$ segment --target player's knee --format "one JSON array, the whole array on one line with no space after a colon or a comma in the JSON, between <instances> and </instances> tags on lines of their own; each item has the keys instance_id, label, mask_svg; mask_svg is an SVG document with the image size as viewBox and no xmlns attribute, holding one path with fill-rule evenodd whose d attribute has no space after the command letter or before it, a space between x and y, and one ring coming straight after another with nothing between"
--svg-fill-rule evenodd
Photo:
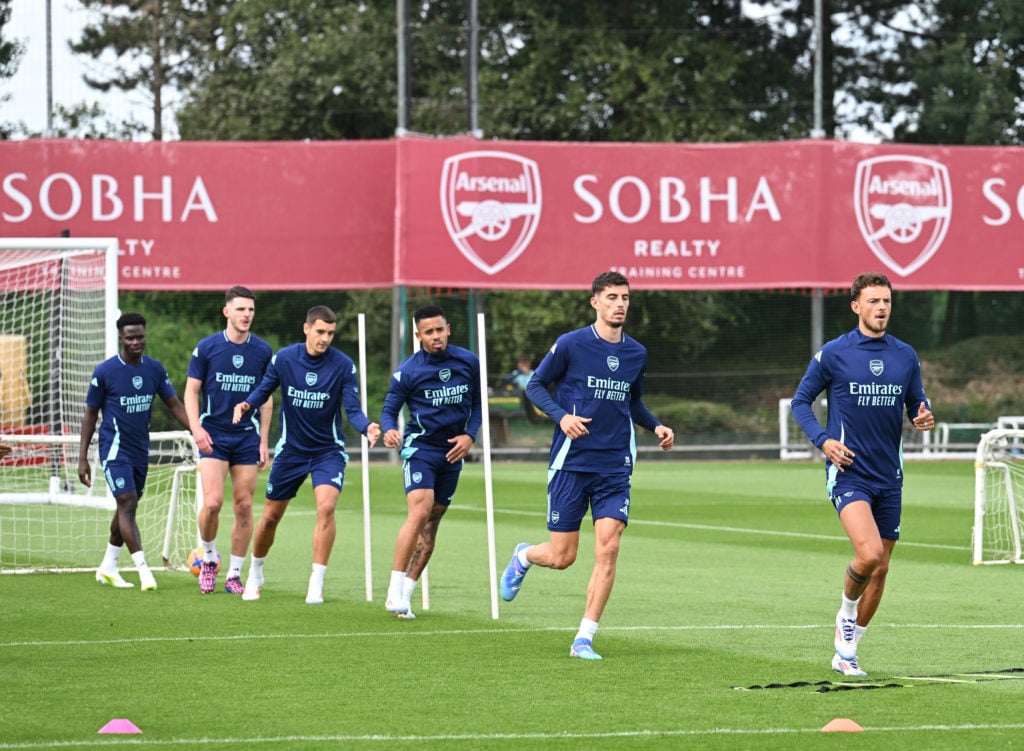
<instances>
[{"instance_id":1,"label":"player's knee","mask_svg":"<svg viewBox=\"0 0 1024 751\"><path fill-rule=\"evenodd\" d=\"M576 551L572 550L567 551L556 551L552 558L551 568L558 570L562 570L566 569L574 564L576 559Z\"/></svg>"}]
</instances>

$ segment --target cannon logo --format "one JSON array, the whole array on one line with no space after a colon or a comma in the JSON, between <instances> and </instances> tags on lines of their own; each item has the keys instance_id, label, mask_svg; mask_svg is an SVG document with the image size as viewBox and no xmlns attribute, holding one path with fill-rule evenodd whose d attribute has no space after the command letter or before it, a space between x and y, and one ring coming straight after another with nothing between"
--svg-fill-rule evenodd
<instances>
[{"instance_id":1,"label":"cannon logo","mask_svg":"<svg viewBox=\"0 0 1024 751\"><path fill-rule=\"evenodd\" d=\"M445 160L441 179L440 194L441 208L448 233L458 249L474 266L489 275L494 275L512 263L526 250L536 231L541 211L541 185L536 161L504 152L487 150L460 153Z\"/></svg>"},{"instance_id":2,"label":"cannon logo","mask_svg":"<svg viewBox=\"0 0 1024 751\"><path fill-rule=\"evenodd\" d=\"M952 210L952 199L948 169L945 165L929 159L905 155L890 155L863 160L858 164L854 195L856 217L863 237L878 259L900 276L908 276L925 264L940 247L948 231Z\"/></svg>"}]
</instances>

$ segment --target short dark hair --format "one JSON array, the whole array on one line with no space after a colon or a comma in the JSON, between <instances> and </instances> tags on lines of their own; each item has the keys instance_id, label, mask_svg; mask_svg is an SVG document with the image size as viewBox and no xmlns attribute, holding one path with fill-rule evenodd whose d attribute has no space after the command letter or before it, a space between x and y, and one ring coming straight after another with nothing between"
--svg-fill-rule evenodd
<instances>
[{"instance_id":1,"label":"short dark hair","mask_svg":"<svg viewBox=\"0 0 1024 751\"><path fill-rule=\"evenodd\" d=\"M336 323L337 317L334 311L329 307L322 305L317 305L309 309L306 316L306 323L311 324L320 319L326 323Z\"/></svg>"},{"instance_id":2,"label":"short dark hair","mask_svg":"<svg viewBox=\"0 0 1024 751\"><path fill-rule=\"evenodd\" d=\"M442 317L447 323L447 318L445 312L439 305L430 304L421 307L414 312L413 317L414 322L418 324L421 320L436 317Z\"/></svg>"},{"instance_id":3,"label":"short dark hair","mask_svg":"<svg viewBox=\"0 0 1024 751\"><path fill-rule=\"evenodd\" d=\"M146 326L146 319L141 313L129 312L121 315L116 322L117 331L122 332L125 327L140 325L144 327Z\"/></svg>"},{"instance_id":4,"label":"short dark hair","mask_svg":"<svg viewBox=\"0 0 1024 751\"><path fill-rule=\"evenodd\" d=\"M875 272L867 272L861 274L855 278L851 286L851 299L855 301L858 300L861 292L864 288L874 286L883 286L888 287L891 294L892 288L890 280L883 274Z\"/></svg>"},{"instance_id":5,"label":"short dark hair","mask_svg":"<svg viewBox=\"0 0 1024 751\"><path fill-rule=\"evenodd\" d=\"M226 291L225 296L225 304L229 303L236 298L245 298L255 300L255 295L249 288L239 285L235 285Z\"/></svg>"},{"instance_id":6,"label":"short dark hair","mask_svg":"<svg viewBox=\"0 0 1024 751\"><path fill-rule=\"evenodd\" d=\"M627 278L619 272L609 271L600 274L593 280L592 287L592 294L596 296L605 288L613 286L624 286L629 287L629 283Z\"/></svg>"}]
</instances>

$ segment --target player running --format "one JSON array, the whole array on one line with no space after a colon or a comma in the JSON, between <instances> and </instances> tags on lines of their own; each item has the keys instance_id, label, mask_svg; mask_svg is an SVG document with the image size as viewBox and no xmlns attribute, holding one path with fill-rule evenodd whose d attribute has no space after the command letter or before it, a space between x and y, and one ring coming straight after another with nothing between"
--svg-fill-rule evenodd
<instances>
[{"instance_id":1,"label":"player running","mask_svg":"<svg viewBox=\"0 0 1024 751\"><path fill-rule=\"evenodd\" d=\"M922 383L920 364L915 350L886 332L892 309L892 285L885 275L874 273L860 274L851 285L851 308L858 319L857 328L825 344L812 359L792 399L792 414L813 444L825 454L826 490L853 548L854 558L845 570L841 606L835 620L833 669L849 677L866 675L858 663L858 646L881 601L893 549L900 534L903 475L903 425L905 412L917 430L926 431L934 428L934 419ZM822 428L812 410L813 401L825 390L829 407L826 426Z\"/></svg>"},{"instance_id":2,"label":"player running","mask_svg":"<svg viewBox=\"0 0 1024 751\"><path fill-rule=\"evenodd\" d=\"M417 309L413 317L421 349L405 360L392 376L381 416L384 446L400 449L408 508L407 517L397 537L385 609L403 619L412 619L411 599L419 578L431 558L440 521L452 501L465 458L471 449L482 422L479 359L472 351L447 343L452 330L443 310L434 304ZM402 437L398 430L398 416L404 404L408 406L410 417Z\"/></svg>"}]
</instances>

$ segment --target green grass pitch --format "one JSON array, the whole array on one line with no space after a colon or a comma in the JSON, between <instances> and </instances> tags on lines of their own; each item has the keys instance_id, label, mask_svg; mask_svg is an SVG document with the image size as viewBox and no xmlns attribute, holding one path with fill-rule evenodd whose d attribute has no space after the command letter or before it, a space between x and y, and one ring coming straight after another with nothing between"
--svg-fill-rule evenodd
<instances>
[{"instance_id":1,"label":"green grass pitch","mask_svg":"<svg viewBox=\"0 0 1024 751\"><path fill-rule=\"evenodd\" d=\"M592 749L989 748L1019 745L1024 734L1024 683L1017 674L971 675L1024 667L1020 566L972 567L969 549L973 511L973 468L967 461L908 465L901 542L896 549L884 601L859 650L868 679L845 679L830 670L833 620L850 548L823 492L823 472L819 464L656 462L641 463L634 476L632 522L623 539L618 579L595 642L603 662L571 660L567 652L579 620L591 564L592 534L585 524L579 561L565 572L532 569L517 600L491 619L483 472L479 464L467 465L454 505L443 523L430 573L430 610L414 599L415 621L398 621L383 608L393 543L405 509L398 466L371 467L374 601L365 600L360 470L353 463L338 511L339 534L326 580L324 606L304 605L314 516L308 486L287 511L268 561L263 598L251 603L223 593L203 597L188 572L157 572L158 592L101 588L90 574L0 576L0 749L84 748L281 749ZM544 540L545 468L537 464L496 464L493 468L498 570L502 570L516 542ZM863 725L863 734L823 733L818 729L839 716ZM142 735L97 734L113 718L131 719ZM224 511L220 547L226 553L231 514ZM818 691L821 681L851 684L851 690Z\"/></svg>"}]
</instances>

